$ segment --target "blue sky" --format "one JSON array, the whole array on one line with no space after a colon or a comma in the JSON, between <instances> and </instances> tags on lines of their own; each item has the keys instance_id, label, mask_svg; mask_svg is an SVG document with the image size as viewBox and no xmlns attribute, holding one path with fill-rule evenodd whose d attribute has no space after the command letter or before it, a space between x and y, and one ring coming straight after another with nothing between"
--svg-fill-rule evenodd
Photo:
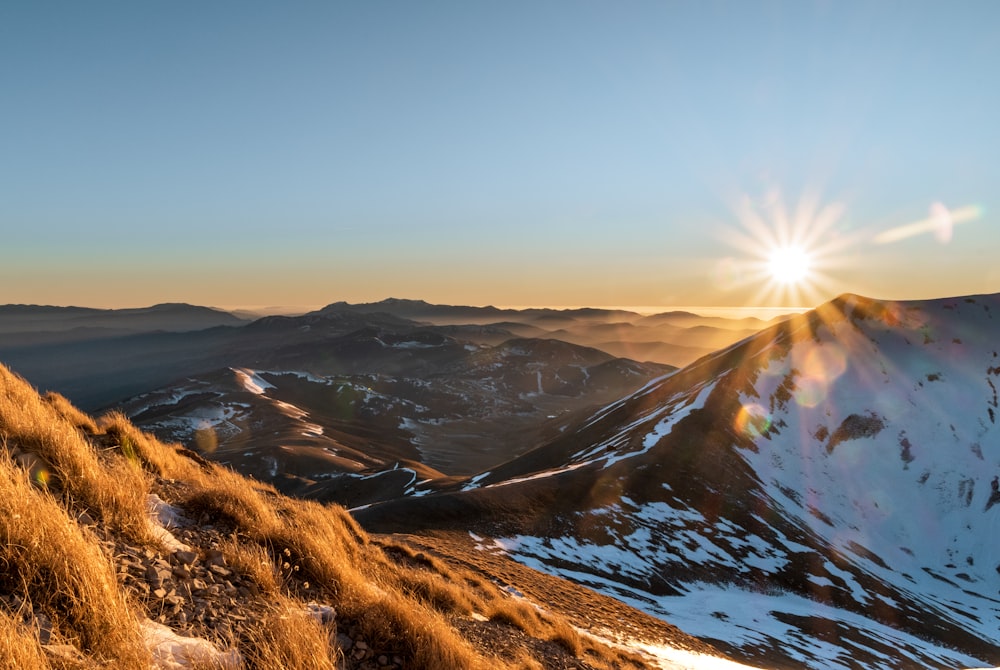
<instances>
[{"instance_id":1,"label":"blue sky","mask_svg":"<svg viewBox=\"0 0 1000 670\"><path fill-rule=\"evenodd\" d=\"M1000 291L1000 226L995 218L1000 148L1000 3L830 2L300 2L97 2L0 4L0 227L0 301L123 306L174 300L220 305L316 304L397 296L480 304L711 305L814 304L846 290L891 299ZM803 285L777 287L759 270L771 237L748 230L747 202L769 229L780 228L778 204L794 212L803 199L840 212L809 244L816 269ZM977 213L945 236L922 234L891 244L874 244L877 233L971 205ZM803 237L818 226L805 214L787 225Z\"/></svg>"}]
</instances>

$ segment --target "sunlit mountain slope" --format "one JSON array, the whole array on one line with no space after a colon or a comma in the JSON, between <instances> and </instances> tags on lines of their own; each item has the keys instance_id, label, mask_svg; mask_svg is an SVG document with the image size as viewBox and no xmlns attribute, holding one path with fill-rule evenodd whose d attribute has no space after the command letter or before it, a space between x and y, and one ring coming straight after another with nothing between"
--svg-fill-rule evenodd
<instances>
[{"instance_id":1,"label":"sunlit mountain slope","mask_svg":"<svg viewBox=\"0 0 1000 670\"><path fill-rule=\"evenodd\" d=\"M998 401L1000 374L1000 295L895 304L846 296L696 362L599 412L547 446L469 480L462 491L358 511L357 517L373 529L408 525L451 527L466 524L482 537L481 549L509 553L524 561L614 593L742 656L768 665L794 667L971 667L1000 661L1000 550L994 539L1000 523Z\"/></svg>"}]
</instances>

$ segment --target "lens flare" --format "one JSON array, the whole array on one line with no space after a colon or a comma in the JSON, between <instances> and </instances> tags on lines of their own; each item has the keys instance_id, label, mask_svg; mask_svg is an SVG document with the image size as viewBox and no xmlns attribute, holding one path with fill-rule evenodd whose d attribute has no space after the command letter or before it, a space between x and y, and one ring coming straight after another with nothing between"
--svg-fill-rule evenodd
<instances>
[{"instance_id":1,"label":"lens flare","mask_svg":"<svg viewBox=\"0 0 1000 670\"><path fill-rule=\"evenodd\" d=\"M847 357L842 348L835 343L826 343L810 347L800 363L797 363L804 375L832 381L838 378L845 372L847 364Z\"/></svg>"},{"instance_id":2,"label":"lens flare","mask_svg":"<svg viewBox=\"0 0 1000 670\"><path fill-rule=\"evenodd\" d=\"M899 226L883 232L874 237L874 241L879 244L891 243L926 233L933 233L940 243L947 243L952 239L954 227L958 224L978 219L983 215L983 208L977 205L966 206L951 210L938 201L931 205L928 218Z\"/></svg>"},{"instance_id":3,"label":"lens flare","mask_svg":"<svg viewBox=\"0 0 1000 670\"><path fill-rule=\"evenodd\" d=\"M737 433L745 435L753 439L759 437L767 432L770 428L772 424L772 418L768 411L760 405L755 403L749 403L741 406L734 422L734 428Z\"/></svg>"},{"instance_id":4,"label":"lens flare","mask_svg":"<svg viewBox=\"0 0 1000 670\"><path fill-rule=\"evenodd\" d=\"M198 451L205 454L210 454L215 452L218 447L218 438L214 427L208 421L203 421L195 431L194 436L194 442Z\"/></svg>"},{"instance_id":5,"label":"lens flare","mask_svg":"<svg viewBox=\"0 0 1000 670\"><path fill-rule=\"evenodd\" d=\"M813 408L817 406L826 399L828 390L828 380L821 377L813 376L799 377L796 381L795 389L792 395L795 401L799 406Z\"/></svg>"}]
</instances>

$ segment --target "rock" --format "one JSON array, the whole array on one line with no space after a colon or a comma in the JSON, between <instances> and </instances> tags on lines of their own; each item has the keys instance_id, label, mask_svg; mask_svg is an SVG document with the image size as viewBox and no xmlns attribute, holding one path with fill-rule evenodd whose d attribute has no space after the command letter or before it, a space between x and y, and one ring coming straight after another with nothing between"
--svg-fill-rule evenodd
<instances>
[{"instance_id":1,"label":"rock","mask_svg":"<svg viewBox=\"0 0 1000 670\"><path fill-rule=\"evenodd\" d=\"M69 661L75 664L85 661L83 654L76 648L71 645L59 644L61 645L44 645L42 648L46 654L54 658L64 661Z\"/></svg>"},{"instance_id":2,"label":"rock","mask_svg":"<svg viewBox=\"0 0 1000 670\"><path fill-rule=\"evenodd\" d=\"M353 646L353 640L349 637L342 633L338 633L336 638L338 646L344 651L350 651Z\"/></svg>"},{"instance_id":3,"label":"rock","mask_svg":"<svg viewBox=\"0 0 1000 670\"><path fill-rule=\"evenodd\" d=\"M222 551L215 549L209 549L206 553L204 563L210 567L213 566L226 567L226 561Z\"/></svg>"},{"instance_id":4,"label":"rock","mask_svg":"<svg viewBox=\"0 0 1000 670\"><path fill-rule=\"evenodd\" d=\"M212 573L219 576L223 577L227 577L232 574L230 570L219 565L211 565L209 568Z\"/></svg>"},{"instance_id":5,"label":"rock","mask_svg":"<svg viewBox=\"0 0 1000 670\"><path fill-rule=\"evenodd\" d=\"M167 595L167 591L163 588L162 587L154 590L153 593L157 598L165 598Z\"/></svg>"},{"instance_id":6,"label":"rock","mask_svg":"<svg viewBox=\"0 0 1000 670\"><path fill-rule=\"evenodd\" d=\"M198 556L192 551L177 550L173 553L173 557L180 563L187 566L193 565Z\"/></svg>"},{"instance_id":7,"label":"rock","mask_svg":"<svg viewBox=\"0 0 1000 670\"><path fill-rule=\"evenodd\" d=\"M322 625L331 625L335 623L336 615L334 608L327 605L321 605L314 602L307 603L307 613L318 623Z\"/></svg>"},{"instance_id":8,"label":"rock","mask_svg":"<svg viewBox=\"0 0 1000 670\"><path fill-rule=\"evenodd\" d=\"M48 644L52 635L52 625L50 619L43 613L39 612L34 614L34 621L35 627L38 632L39 640L42 645Z\"/></svg>"}]
</instances>

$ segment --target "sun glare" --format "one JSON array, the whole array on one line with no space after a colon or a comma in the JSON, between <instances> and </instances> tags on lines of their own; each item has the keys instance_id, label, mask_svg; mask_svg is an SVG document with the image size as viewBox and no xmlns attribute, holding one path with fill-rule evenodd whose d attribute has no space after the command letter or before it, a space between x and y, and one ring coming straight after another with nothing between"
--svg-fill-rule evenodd
<instances>
[{"instance_id":1,"label":"sun glare","mask_svg":"<svg viewBox=\"0 0 1000 670\"><path fill-rule=\"evenodd\" d=\"M809 254L799 247L792 247L775 248L770 254L768 260L768 270L772 278L781 284L797 284L808 277L811 265Z\"/></svg>"},{"instance_id":2,"label":"sun glare","mask_svg":"<svg viewBox=\"0 0 1000 670\"><path fill-rule=\"evenodd\" d=\"M761 305L812 306L833 294L837 286L829 274L830 269L844 266L848 248L859 243L862 238L861 231L850 231L843 221L845 206L839 202L823 202L818 191L808 189L796 203L787 204L776 187L760 197L739 196L733 204L738 226L725 226L720 235L728 245L737 249L741 253L719 259L712 270L712 277L719 289L739 294L746 304Z\"/></svg>"}]
</instances>

